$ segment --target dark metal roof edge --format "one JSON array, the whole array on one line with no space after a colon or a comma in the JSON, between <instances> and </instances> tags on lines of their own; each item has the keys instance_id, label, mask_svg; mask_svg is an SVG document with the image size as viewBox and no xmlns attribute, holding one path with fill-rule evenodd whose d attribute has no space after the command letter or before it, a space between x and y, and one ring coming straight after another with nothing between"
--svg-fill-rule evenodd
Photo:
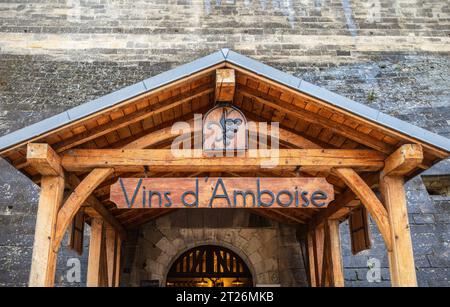
<instances>
[{"instance_id":1,"label":"dark metal roof edge","mask_svg":"<svg viewBox=\"0 0 450 307\"><path fill-rule=\"evenodd\" d=\"M404 121L352 100L315 85L267 65L230 50L227 56L226 61L248 70L252 72L289 87L305 94L312 96L353 114L364 118L370 121L414 138L418 140L444 150L450 153L450 139Z\"/></svg>"},{"instance_id":2,"label":"dark metal roof edge","mask_svg":"<svg viewBox=\"0 0 450 307\"><path fill-rule=\"evenodd\" d=\"M140 95L194 74L202 70L221 63L225 61L225 56L222 50L220 50L211 54L157 75L123 88L90 101L53 116L0 137L0 152L7 150L9 148L22 143L51 131L57 129L81 119L116 105L124 101Z\"/></svg>"},{"instance_id":3,"label":"dark metal roof edge","mask_svg":"<svg viewBox=\"0 0 450 307\"><path fill-rule=\"evenodd\" d=\"M450 153L450 139L409 123L377 110L327 90L314 85L303 80L298 90L304 93L327 102L339 108L364 118L370 121L412 137L418 140L444 150Z\"/></svg>"}]
</instances>

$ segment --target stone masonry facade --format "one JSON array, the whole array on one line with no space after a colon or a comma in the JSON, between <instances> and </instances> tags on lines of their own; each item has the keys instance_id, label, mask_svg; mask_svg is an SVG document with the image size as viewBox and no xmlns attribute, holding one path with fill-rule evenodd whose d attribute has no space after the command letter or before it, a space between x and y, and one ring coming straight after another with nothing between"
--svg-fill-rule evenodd
<instances>
[{"instance_id":1,"label":"stone masonry facade","mask_svg":"<svg viewBox=\"0 0 450 307\"><path fill-rule=\"evenodd\" d=\"M0 7L0 136L115 90L226 47L431 131L450 138L450 1L425 0L150 0L72 0L50 1L2 0ZM139 279L164 278L158 253L167 253L167 246L196 245L192 238L198 238L198 242L216 242L235 249L251 260L255 247L268 263L253 264L258 282L300 286L305 284L304 268L293 229L271 222L257 230L251 222L253 218L242 212L218 220L207 228L199 226L203 217L187 218L178 213L163 217L135 232L125 248L128 262L124 264L123 283L129 285L138 285ZM5 162L0 160L0 286L26 286L28 278L39 189ZM407 192L411 228L419 286L450 286L450 197L445 195L429 195L420 176L408 181ZM374 227L372 234L373 248L356 256L351 255L347 223L342 223L341 230L346 286L381 286L389 284L386 254L381 238ZM81 257L62 247L58 261L56 285L85 285L88 233L86 229L85 252ZM82 273L81 284L67 281L68 259L80 259ZM381 283L368 283L366 277L368 270L367 260L378 259L381 267ZM423 174L449 177L450 161L444 161ZM262 247L265 240L278 242L279 253ZM227 235L244 241L239 243L218 237ZM300 256L292 258L283 251ZM184 224L178 224L180 219L187 219Z\"/></svg>"},{"instance_id":2,"label":"stone masonry facade","mask_svg":"<svg viewBox=\"0 0 450 307\"><path fill-rule=\"evenodd\" d=\"M124 257L128 260L124 263L121 284L125 286L139 286L142 280L158 280L161 284L165 284L165 279L173 261L183 252L200 245L216 245L228 248L238 254L248 266L252 274L254 285L265 285L306 286L307 282L304 264L301 255L301 251L295 233L295 228L281 225L270 221L241 209L234 210L222 209L212 210L201 209L197 210L181 210L147 224L138 231L134 233L124 246Z\"/></svg>"}]
</instances>

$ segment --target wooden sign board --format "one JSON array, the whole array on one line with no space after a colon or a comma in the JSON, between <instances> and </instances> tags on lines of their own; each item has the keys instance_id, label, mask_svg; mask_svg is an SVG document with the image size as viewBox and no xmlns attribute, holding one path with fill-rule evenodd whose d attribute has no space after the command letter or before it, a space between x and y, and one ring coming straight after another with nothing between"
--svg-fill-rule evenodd
<instances>
[{"instance_id":1,"label":"wooden sign board","mask_svg":"<svg viewBox=\"0 0 450 307\"><path fill-rule=\"evenodd\" d=\"M334 198L333 186L323 178L262 178L244 177L234 178L206 177L204 178L120 178L115 184L111 185L110 200L120 208L126 209L135 208L326 208Z\"/></svg>"}]
</instances>

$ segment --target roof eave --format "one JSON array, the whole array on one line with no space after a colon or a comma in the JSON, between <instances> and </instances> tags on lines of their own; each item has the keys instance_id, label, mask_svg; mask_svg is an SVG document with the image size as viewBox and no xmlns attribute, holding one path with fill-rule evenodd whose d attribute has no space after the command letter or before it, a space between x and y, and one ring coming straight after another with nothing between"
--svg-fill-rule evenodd
<instances>
[{"instance_id":1,"label":"roof eave","mask_svg":"<svg viewBox=\"0 0 450 307\"><path fill-rule=\"evenodd\" d=\"M255 60L225 48L189 63L180 66L96 99L6 135L0 138L0 153L4 153L5 151L51 131L65 126L97 113L115 106L125 101L167 85L214 66L224 63L230 63L250 72L264 77L285 86L328 103L337 108L350 113L374 123L413 138L445 152L450 155L450 140L441 136L393 117L317 86Z\"/></svg>"}]
</instances>

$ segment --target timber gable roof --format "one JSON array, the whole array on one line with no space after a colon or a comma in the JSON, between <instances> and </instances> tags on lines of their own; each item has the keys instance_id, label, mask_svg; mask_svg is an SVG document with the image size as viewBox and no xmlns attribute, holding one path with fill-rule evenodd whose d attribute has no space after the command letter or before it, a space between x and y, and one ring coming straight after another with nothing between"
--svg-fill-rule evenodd
<instances>
[{"instance_id":1,"label":"timber gable roof","mask_svg":"<svg viewBox=\"0 0 450 307\"><path fill-rule=\"evenodd\" d=\"M235 104L250 115L257 114L261 120L284 120L287 127L311 137L318 139L319 144L336 148L372 148L389 155L399 145L410 142L416 142L424 146L428 167L449 155L450 149L450 140L431 132L334 93L228 49L222 49L214 53L83 104L36 123L0 137L0 154L14 165L19 165L26 152L26 144L30 142L45 142L51 144L58 153L79 146L103 148L113 144L116 140L131 139L133 135L146 132L147 128L160 126L197 111L206 110L214 96L214 69L222 67L231 67L237 70L237 91ZM91 138L89 131L99 131L103 127L108 129L108 134L97 133L107 139ZM136 118L128 125L125 120L134 114ZM308 114L313 115L312 120L307 119ZM151 123L147 115L153 115ZM171 109L172 115L164 114ZM256 101L263 105L256 105ZM110 135L115 131L116 135Z\"/></svg>"},{"instance_id":2,"label":"timber gable roof","mask_svg":"<svg viewBox=\"0 0 450 307\"><path fill-rule=\"evenodd\" d=\"M235 69L235 91L233 105L239 108L249 120L263 122L280 122L280 149L368 149L382 161L404 144L418 144L423 150L423 159L419 166L415 166L405 176L409 178L450 155L450 140L309 83L286 73L227 49L223 49L217 52L91 101L39 122L0 137L0 156L38 184L42 176L27 160L27 143L47 143L62 159L70 155L71 149L100 149L137 148L168 149L175 136L170 133L173 122L192 120L194 113L206 114L215 104L216 69L221 68ZM173 209L158 209L147 211L119 209L109 200L110 187L120 177L192 177L211 176L214 171L173 171L150 169L148 173L140 167L133 171L117 169L96 188L88 201L91 207L106 208L126 228L136 227ZM310 177L323 177L333 185L340 206L335 206L335 211L342 210L342 216L347 216L355 204L355 195L340 178L329 169L324 168L304 169L297 166L285 169L261 169L252 172L245 167L219 174L224 177L246 176L293 177L300 175ZM290 223L303 223L316 216L316 209L295 210L289 208L282 212L270 209L257 213L269 218ZM73 190L88 173L84 170L68 170L68 188ZM380 175L372 169L357 169L370 187L376 186ZM146 139L145 147L141 142L142 137ZM382 163L375 168L380 170Z\"/></svg>"},{"instance_id":3,"label":"timber gable roof","mask_svg":"<svg viewBox=\"0 0 450 307\"><path fill-rule=\"evenodd\" d=\"M21 129L0 137L0 152L28 140L47 133L55 129L65 126L114 106L124 101L174 82L221 63L228 63L236 65L256 74L262 76L307 95L314 97L360 117L407 135L446 151L450 153L450 140L446 138L401 120L317 86L308 82L228 49L223 49L209 55L129 86L103 96Z\"/></svg>"}]
</instances>

